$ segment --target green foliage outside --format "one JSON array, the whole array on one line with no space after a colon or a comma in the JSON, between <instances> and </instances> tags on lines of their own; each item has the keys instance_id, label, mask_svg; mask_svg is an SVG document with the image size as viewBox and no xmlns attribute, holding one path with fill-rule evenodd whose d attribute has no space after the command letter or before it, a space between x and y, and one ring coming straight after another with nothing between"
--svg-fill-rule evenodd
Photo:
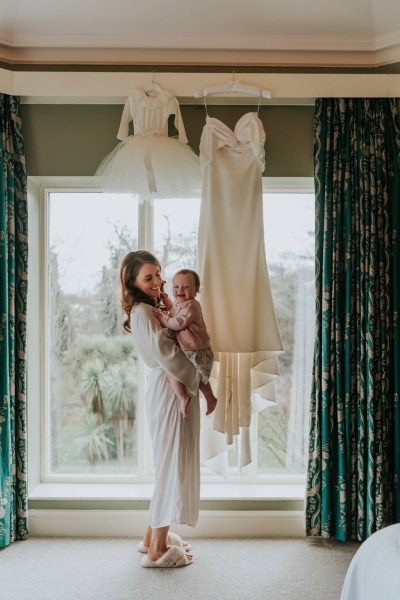
<instances>
[{"instance_id":1,"label":"green foliage outside","mask_svg":"<svg viewBox=\"0 0 400 600\"><path fill-rule=\"evenodd\" d=\"M50 354L51 372L50 382L52 403L51 418L53 472L60 473L106 472L111 473L132 472L137 464L136 447L137 359L137 355L133 338L124 333L121 326L122 316L118 294L118 275L120 262L125 253L138 246L125 227L114 232L116 240L109 244L109 264L103 267L100 282L92 294L68 295L61 291L57 255L53 249L50 253L50 278L51 350Z\"/></svg>"}]
</instances>

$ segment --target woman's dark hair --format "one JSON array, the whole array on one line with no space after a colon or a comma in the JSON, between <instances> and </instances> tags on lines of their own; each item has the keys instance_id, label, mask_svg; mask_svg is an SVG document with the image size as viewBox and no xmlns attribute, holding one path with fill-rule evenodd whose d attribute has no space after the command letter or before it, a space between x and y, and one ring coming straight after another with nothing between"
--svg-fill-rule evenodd
<instances>
[{"instance_id":1,"label":"woman's dark hair","mask_svg":"<svg viewBox=\"0 0 400 600\"><path fill-rule=\"evenodd\" d=\"M154 306L160 305L156 300L149 297L140 290L135 287L134 283L143 264L152 264L158 266L161 271L161 266L157 258L151 253L145 250L136 250L128 253L122 261L120 269L121 295L121 305L125 315L123 322L123 327L127 332L131 333L130 320L130 315L132 307L138 303L141 302Z\"/></svg>"}]
</instances>

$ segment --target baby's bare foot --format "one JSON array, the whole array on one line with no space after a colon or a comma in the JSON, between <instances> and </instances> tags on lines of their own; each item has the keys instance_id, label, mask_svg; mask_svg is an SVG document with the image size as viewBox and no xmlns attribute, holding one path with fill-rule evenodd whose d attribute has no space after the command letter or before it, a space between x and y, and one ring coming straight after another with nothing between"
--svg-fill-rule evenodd
<instances>
[{"instance_id":1,"label":"baby's bare foot","mask_svg":"<svg viewBox=\"0 0 400 600\"><path fill-rule=\"evenodd\" d=\"M208 415L212 413L215 409L217 404L217 399L214 395L212 398L206 400L207 408L206 415Z\"/></svg>"},{"instance_id":2,"label":"baby's bare foot","mask_svg":"<svg viewBox=\"0 0 400 600\"><path fill-rule=\"evenodd\" d=\"M183 417L186 418L188 414L188 409L191 399L190 395L186 395L179 398L180 407L180 411L181 411Z\"/></svg>"}]
</instances>

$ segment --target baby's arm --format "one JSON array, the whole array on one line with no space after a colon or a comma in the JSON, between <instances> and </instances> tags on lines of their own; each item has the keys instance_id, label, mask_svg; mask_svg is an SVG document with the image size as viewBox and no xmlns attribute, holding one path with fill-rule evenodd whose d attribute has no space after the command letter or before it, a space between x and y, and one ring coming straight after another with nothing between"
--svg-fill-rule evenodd
<instances>
[{"instance_id":1,"label":"baby's arm","mask_svg":"<svg viewBox=\"0 0 400 600\"><path fill-rule=\"evenodd\" d=\"M166 317L165 322L168 329L175 331L180 331L187 328L191 322L196 318L196 314L192 306L188 305L181 309L178 315L171 317Z\"/></svg>"},{"instance_id":2,"label":"baby's arm","mask_svg":"<svg viewBox=\"0 0 400 600\"><path fill-rule=\"evenodd\" d=\"M180 331L188 327L189 324L195 319L196 315L195 311L193 307L189 305L190 306L186 306L180 310L178 315L173 317L168 317L164 312L159 309L153 308L152 309L153 314L157 317L161 324L171 330L176 331Z\"/></svg>"},{"instance_id":3,"label":"baby's arm","mask_svg":"<svg viewBox=\"0 0 400 600\"><path fill-rule=\"evenodd\" d=\"M161 309L155 308L152 307L151 309L153 313L157 318L163 327L168 327L167 322L169 318Z\"/></svg>"}]
</instances>

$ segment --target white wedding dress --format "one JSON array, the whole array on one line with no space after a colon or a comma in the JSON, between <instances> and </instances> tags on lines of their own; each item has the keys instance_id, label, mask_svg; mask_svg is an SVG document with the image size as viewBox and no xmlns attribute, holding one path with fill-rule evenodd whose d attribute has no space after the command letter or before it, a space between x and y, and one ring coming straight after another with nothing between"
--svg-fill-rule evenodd
<instances>
[{"instance_id":1,"label":"white wedding dress","mask_svg":"<svg viewBox=\"0 0 400 600\"><path fill-rule=\"evenodd\" d=\"M154 198L173 198L192 197L198 195L201 183L199 163L199 159L187 144L187 139L178 101L169 91L159 89L146 92L142 89L135 89L126 101L117 137L122 141L101 163L95 174L101 178L101 185L104 190L109 192L138 194L140 202ZM168 137L168 119L174 114L174 124L179 133L178 138ZM133 120L133 135L129 135L129 124Z\"/></svg>"},{"instance_id":2,"label":"white wedding dress","mask_svg":"<svg viewBox=\"0 0 400 600\"><path fill-rule=\"evenodd\" d=\"M213 421L213 430L225 435L221 437L211 435L204 427L202 445L202 461L210 460L226 448L226 443L231 444L235 434L241 433L240 468L251 462L249 426L252 414L276 402L275 379L279 373L277 355L284 350L274 308L267 270L264 245L262 187L262 174L265 164L264 144L265 132L257 113L251 112L243 115L232 130L220 120L207 116L200 143L200 163L203 175L202 199L198 238L198 267L202 286L201 303L216 361L214 372L218 402ZM209 461L210 467L222 472L223 468Z\"/></svg>"}]
</instances>

